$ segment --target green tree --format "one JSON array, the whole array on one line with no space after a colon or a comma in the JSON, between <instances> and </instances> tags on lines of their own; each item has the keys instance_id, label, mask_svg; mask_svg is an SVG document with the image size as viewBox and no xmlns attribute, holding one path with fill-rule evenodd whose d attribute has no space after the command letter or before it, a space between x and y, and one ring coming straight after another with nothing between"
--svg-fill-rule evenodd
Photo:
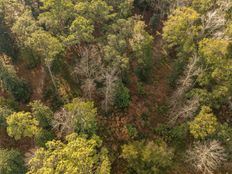
<instances>
[{"instance_id":1,"label":"green tree","mask_svg":"<svg viewBox=\"0 0 232 174\"><path fill-rule=\"evenodd\" d=\"M163 172L168 169L171 165L172 163L173 153L171 149L168 149L167 145L162 141L149 141L148 143L135 141L137 142L135 142L125 145L122 146L122 157L127 160L129 169L129 172L133 173L146 174L158 174Z\"/></svg>"},{"instance_id":2,"label":"green tree","mask_svg":"<svg viewBox=\"0 0 232 174\"><path fill-rule=\"evenodd\" d=\"M16 150L12 150L0 149L0 173L3 174L24 174L26 172L22 155L17 151Z\"/></svg>"},{"instance_id":3,"label":"green tree","mask_svg":"<svg viewBox=\"0 0 232 174\"><path fill-rule=\"evenodd\" d=\"M199 52L202 58L202 67L203 71L198 75L197 80L199 88L195 89L196 95L200 96L200 99L203 104L208 105L215 108L219 108L221 105L229 100L228 97L231 96L232 84L230 83L232 79L232 73L231 69L232 65L232 61L229 54L229 41L221 39L203 39L199 44Z\"/></svg>"},{"instance_id":4,"label":"green tree","mask_svg":"<svg viewBox=\"0 0 232 174\"><path fill-rule=\"evenodd\" d=\"M152 44L153 39L152 36L147 33L145 29L145 23L140 20L139 17L129 17L131 18L123 19L117 19L113 24L109 26L107 38L107 44L103 46L104 56L105 61L110 63L111 64L115 65L125 71L129 68L129 64L131 57L135 57L138 61L140 65L145 64L146 64L146 50L148 47L149 49ZM130 49L133 54L134 55L128 55L128 49L129 51Z\"/></svg>"},{"instance_id":5,"label":"green tree","mask_svg":"<svg viewBox=\"0 0 232 174\"><path fill-rule=\"evenodd\" d=\"M169 48L177 47L182 51L188 53L194 50L195 46L194 44L194 40L198 37L200 27L197 25L197 21L200 19L200 15L194 10L190 8L184 7L176 9L164 24L163 33L163 37L166 42L167 42Z\"/></svg>"},{"instance_id":6,"label":"green tree","mask_svg":"<svg viewBox=\"0 0 232 174\"><path fill-rule=\"evenodd\" d=\"M93 40L94 38L93 34L94 30L94 26L90 19L84 18L86 17L78 16L72 23L70 27L70 33L66 39L65 42L67 44L75 45L76 44L80 44L82 42L89 42Z\"/></svg>"},{"instance_id":7,"label":"green tree","mask_svg":"<svg viewBox=\"0 0 232 174\"><path fill-rule=\"evenodd\" d=\"M72 0L41 0L43 4L44 5L40 8L44 11L39 15L39 21L40 23L45 25L48 30L57 35L62 35L66 33L68 28L70 24L70 21L72 21L74 17L74 5Z\"/></svg>"},{"instance_id":8,"label":"green tree","mask_svg":"<svg viewBox=\"0 0 232 174\"><path fill-rule=\"evenodd\" d=\"M153 39L153 37L146 32L145 28L146 26L144 21L138 20L137 19L134 21L134 25L132 31L132 38L129 40L130 44L130 45L136 56L139 59L139 63L141 63L140 61L143 61L144 51L144 49L151 46Z\"/></svg>"},{"instance_id":9,"label":"green tree","mask_svg":"<svg viewBox=\"0 0 232 174\"><path fill-rule=\"evenodd\" d=\"M30 36L32 33L40 29L37 24L35 20L32 15L32 13L28 8L21 16L17 18L17 19L13 25L11 29L11 30L15 35L17 39L19 45L21 46L25 46L26 41Z\"/></svg>"},{"instance_id":10,"label":"green tree","mask_svg":"<svg viewBox=\"0 0 232 174\"><path fill-rule=\"evenodd\" d=\"M113 7L115 12L117 13L116 16L118 18L126 18L132 15L132 11L134 7L133 5L134 1L135 0L119 0L115 1L109 0L105 0L107 3Z\"/></svg>"},{"instance_id":11,"label":"green tree","mask_svg":"<svg viewBox=\"0 0 232 174\"><path fill-rule=\"evenodd\" d=\"M6 127L6 120L7 116L11 115L13 112L12 110L5 106L0 106L0 127Z\"/></svg>"},{"instance_id":12,"label":"green tree","mask_svg":"<svg viewBox=\"0 0 232 174\"><path fill-rule=\"evenodd\" d=\"M39 123L39 126L43 129L41 129L36 133L35 138L36 145L41 146L39 147L44 147L46 142L49 141L50 141L54 138L54 134L51 129L52 129L52 125L53 113L49 107L45 105L40 101L34 101L29 104L29 105L31 108L32 113L31 113L33 117L37 119Z\"/></svg>"},{"instance_id":13,"label":"green tree","mask_svg":"<svg viewBox=\"0 0 232 174\"><path fill-rule=\"evenodd\" d=\"M204 14L205 13L209 10L212 9L215 4L217 0L193 0L192 3L192 7L197 11Z\"/></svg>"},{"instance_id":14,"label":"green tree","mask_svg":"<svg viewBox=\"0 0 232 174\"><path fill-rule=\"evenodd\" d=\"M42 129L41 129L36 133L35 138L35 142L37 146L41 147L45 147L45 146L48 141L52 141L55 137L55 134L52 132L48 130Z\"/></svg>"},{"instance_id":15,"label":"green tree","mask_svg":"<svg viewBox=\"0 0 232 174\"><path fill-rule=\"evenodd\" d=\"M66 110L72 115L73 115L75 124L75 130L79 133L87 133L94 134L97 128L97 120L96 118L97 114L97 110L94 106L94 103L90 101L82 101L79 99L74 99L72 102L66 105L65 106Z\"/></svg>"},{"instance_id":16,"label":"green tree","mask_svg":"<svg viewBox=\"0 0 232 174\"><path fill-rule=\"evenodd\" d=\"M95 133L97 129L97 120L96 118L97 114L97 110L94 106L94 103L90 101L83 101L80 99L76 98L70 103L65 105L63 109L55 114L54 117L53 124L53 128L62 135L67 135L71 133L76 132L82 134L89 134L91 135Z\"/></svg>"},{"instance_id":17,"label":"green tree","mask_svg":"<svg viewBox=\"0 0 232 174\"><path fill-rule=\"evenodd\" d=\"M121 81L118 85L118 86L116 90L115 100L115 104L118 108L123 109L128 107L130 103L130 98L129 89L126 87L124 85Z\"/></svg>"},{"instance_id":18,"label":"green tree","mask_svg":"<svg viewBox=\"0 0 232 174\"><path fill-rule=\"evenodd\" d=\"M25 6L22 2L21 0L21 2L18 0L0 0L0 16L2 16L4 20L4 22L8 27L12 27L12 26L17 19L19 15L20 16L25 10Z\"/></svg>"},{"instance_id":19,"label":"green tree","mask_svg":"<svg viewBox=\"0 0 232 174\"><path fill-rule=\"evenodd\" d=\"M41 148L37 150L34 157L30 160L29 165L29 170L26 174L39 174L44 173L48 174L61 173L68 173L72 174L83 173L106 174L110 174L110 162L107 154L107 150L102 146L102 142L98 137L94 137L90 139L88 139L81 137L76 134L72 134L66 137L67 143L66 145L60 141L56 141L54 140L47 143L45 148Z\"/></svg>"},{"instance_id":20,"label":"green tree","mask_svg":"<svg viewBox=\"0 0 232 174\"><path fill-rule=\"evenodd\" d=\"M207 73L209 78L208 82L212 82L212 81L221 83L221 82L229 80L231 77L231 71L230 71L232 63L230 56L228 54L228 47L230 42L226 40L218 39L203 39L199 44L199 51L204 61L206 67L207 65L208 69Z\"/></svg>"},{"instance_id":21,"label":"green tree","mask_svg":"<svg viewBox=\"0 0 232 174\"><path fill-rule=\"evenodd\" d=\"M29 100L30 96L30 90L27 83L23 80L18 77L9 57L5 55L1 55L0 53L0 80L2 83L3 88L7 91L10 92L17 101L27 102Z\"/></svg>"},{"instance_id":22,"label":"green tree","mask_svg":"<svg viewBox=\"0 0 232 174\"><path fill-rule=\"evenodd\" d=\"M39 126L39 122L28 112L20 112L16 113L16 112L11 115L7 117L7 132L10 137L14 137L16 141L24 137L32 137L38 133L39 129L38 124Z\"/></svg>"},{"instance_id":23,"label":"green tree","mask_svg":"<svg viewBox=\"0 0 232 174\"><path fill-rule=\"evenodd\" d=\"M54 86L56 87L55 79L54 78L51 69L52 64L54 60L63 50L63 46L59 41L58 39L54 37L49 33L45 31L39 30L31 34L30 38L27 39L26 45L30 48L38 55L42 58L42 61L44 64L48 69L49 74L52 80Z\"/></svg>"},{"instance_id":24,"label":"green tree","mask_svg":"<svg viewBox=\"0 0 232 174\"><path fill-rule=\"evenodd\" d=\"M47 106L45 105L40 101L34 101L30 103L31 108L32 112L32 115L38 120L41 127L45 129L50 129L51 127L51 123L53 115L53 113L51 109Z\"/></svg>"},{"instance_id":25,"label":"green tree","mask_svg":"<svg viewBox=\"0 0 232 174\"><path fill-rule=\"evenodd\" d=\"M78 14L86 18L87 19L92 21L92 23L97 24L102 24L113 17L111 13L113 9L111 5L110 7L105 1L106 0L91 0L87 1L83 1L77 2L76 6L75 7L77 14Z\"/></svg>"},{"instance_id":26,"label":"green tree","mask_svg":"<svg viewBox=\"0 0 232 174\"><path fill-rule=\"evenodd\" d=\"M193 138L199 139L203 139L207 137L208 136L213 135L216 131L218 124L216 116L213 114L211 108L207 107L208 106L203 106L201 109L200 113L194 118L194 120L189 123L189 125L190 133L195 137Z\"/></svg>"}]
</instances>

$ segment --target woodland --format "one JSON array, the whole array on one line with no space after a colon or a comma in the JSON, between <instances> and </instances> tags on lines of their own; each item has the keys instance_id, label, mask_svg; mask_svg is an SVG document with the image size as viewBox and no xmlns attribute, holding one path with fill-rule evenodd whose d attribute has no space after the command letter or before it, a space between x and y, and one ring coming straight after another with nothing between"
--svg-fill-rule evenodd
<instances>
[{"instance_id":1,"label":"woodland","mask_svg":"<svg viewBox=\"0 0 232 174\"><path fill-rule=\"evenodd\" d=\"M232 174L232 0L227 0L0 0L0 174Z\"/></svg>"}]
</instances>

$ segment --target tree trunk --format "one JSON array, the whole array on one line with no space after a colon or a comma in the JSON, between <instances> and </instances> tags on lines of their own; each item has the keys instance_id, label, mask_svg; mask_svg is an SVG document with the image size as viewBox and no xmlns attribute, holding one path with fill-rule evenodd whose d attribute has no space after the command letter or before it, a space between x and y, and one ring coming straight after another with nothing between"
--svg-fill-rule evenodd
<instances>
[{"instance_id":1,"label":"tree trunk","mask_svg":"<svg viewBox=\"0 0 232 174\"><path fill-rule=\"evenodd\" d=\"M50 65L47 65L47 66L49 73L50 76L53 84L56 90L57 90L57 88L53 75L51 70Z\"/></svg>"}]
</instances>

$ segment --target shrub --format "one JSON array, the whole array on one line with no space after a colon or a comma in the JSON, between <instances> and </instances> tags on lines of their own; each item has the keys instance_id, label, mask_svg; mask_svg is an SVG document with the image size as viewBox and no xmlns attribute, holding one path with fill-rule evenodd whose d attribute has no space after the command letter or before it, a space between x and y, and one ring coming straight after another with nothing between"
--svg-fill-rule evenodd
<instances>
[{"instance_id":1,"label":"shrub","mask_svg":"<svg viewBox=\"0 0 232 174\"><path fill-rule=\"evenodd\" d=\"M130 103L130 98L129 89L126 87L125 87L123 83L119 83L117 89L117 91L115 97L115 103L116 107L121 108L119 109L124 109L128 107Z\"/></svg>"},{"instance_id":2,"label":"shrub","mask_svg":"<svg viewBox=\"0 0 232 174\"><path fill-rule=\"evenodd\" d=\"M18 151L14 150L12 150L0 149L0 173L3 174L24 174L25 172L25 168L23 159L21 155Z\"/></svg>"},{"instance_id":3,"label":"shrub","mask_svg":"<svg viewBox=\"0 0 232 174\"><path fill-rule=\"evenodd\" d=\"M5 99L7 98L0 97L0 106L3 107L7 107L14 110L18 110L19 106L19 104L13 99L15 98L8 97L10 98Z\"/></svg>"},{"instance_id":4,"label":"shrub","mask_svg":"<svg viewBox=\"0 0 232 174\"><path fill-rule=\"evenodd\" d=\"M138 134L138 132L135 126L131 124L129 124L126 126L129 136L132 138L136 138Z\"/></svg>"},{"instance_id":5,"label":"shrub","mask_svg":"<svg viewBox=\"0 0 232 174\"><path fill-rule=\"evenodd\" d=\"M174 127L170 127L166 125L162 124L160 125L154 129L155 134L156 134L162 137L163 139L169 143L173 144L175 146L179 147L186 144L186 138L188 134L188 125L184 123L185 124L181 124Z\"/></svg>"},{"instance_id":6,"label":"shrub","mask_svg":"<svg viewBox=\"0 0 232 174\"><path fill-rule=\"evenodd\" d=\"M10 72L2 72L2 74L0 74L0 79L2 80L4 88L12 94L16 101L24 102L24 103L29 101L31 93L30 87L29 86L25 81L18 78L15 74L11 74Z\"/></svg>"},{"instance_id":7,"label":"shrub","mask_svg":"<svg viewBox=\"0 0 232 174\"><path fill-rule=\"evenodd\" d=\"M157 109L157 112L161 115L163 116L167 114L169 109L167 105L163 104L164 105L159 105Z\"/></svg>"},{"instance_id":8,"label":"shrub","mask_svg":"<svg viewBox=\"0 0 232 174\"><path fill-rule=\"evenodd\" d=\"M137 82L137 91L140 96L145 96L146 94L144 88L144 86L142 82Z\"/></svg>"},{"instance_id":9,"label":"shrub","mask_svg":"<svg viewBox=\"0 0 232 174\"><path fill-rule=\"evenodd\" d=\"M6 127L6 120L7 116L11 115L13 112L12 110L6 107L4 107L0 106L0 127Z\"/></svg>"},{"instance_id":10,"label":"shrub","mask_svg":"<svg viewBox=\"0 0 232 174\"><path fill-rule=\"evenodd\" d=\"M143 51L145 52L143 52L144 56L143 54L143 58L142 60L138 60L140 61L138 66L135 71L136 74L139 79L143 82L148 82L150 80L150 76L152 72L153 64L153 51L151 46L146 46L148 47L145 47Z\"/></svg>"},{"instance_id":11,"label":"shrub","mask_svg":"<svg viewBox=\"0 0 232 174\"><path fill-rule=\"evenodd\" d=\"M153 15L150 20L150 24L153 30L156 30L159 24L160 20L160 16L157 14L153 14Z\"/></svg>"},{"instance_id":12,"label":"shrub","mask_svg":"<svg viewBox=\"0 0 232 174\"><path fill-rule=\"evenodd\" d=\"M184 70L186 64L186 60L182 58L177 58L179 59L176 59L174 63L174 67L172 72L170 76L169 77L169 84L172 88L176 88L179 77L181 76Z\"/></svg>"},{"instance_id":13,"label":"shrub","mask_svg":"<svg viewBox=\"0 0 232 174\"><path fill-rule=\"evenodd\" d=\"M45 91L43 96L45 100L49 101L50 104L51 102L51 109L54 111L59 109L64 103L62 99L59 95L57 91L54 87L55 86L49 85Z\"/></svg>"},{"instance_id":14,"label":"shrub","mask_svg":"<svg viewBox=\"0 0 232 174\"><path fill-rule=\"evenodd\" d=\"M15 81L10 85L12 86L9 86L11 92L17 101L20 101L25 103L29 101L31 93L31 90L28 84L23 80L17 80L19 81Z\"/></svg>"},{"instance_id":15,"label":"shrub","mask_svg":"<svg viewBox=\"0 0 232 174\"><path fill-rule=\"evenodd\" d=\"M38 120L41 127L45 129L50 129L51 127L51 122L53 114L53 113L50 109L50 108L44 105L39 101L34 101L30 103L30 105L32 108L32 115Z\"/></svg>"},{"instance_id":16,"label":"shrub","mask_svg":"<svg viewBox=\"0 0 232 174\"><path fill-rule=\"evenodd\" d=\"M134 3L135 7L137 7L141 10L149 10L147 9L151 8L151 2L146 0L135 0Z\"/></svg>"},{"instance_id":17,"label":"shrub","mask_svg":"<svg viewBox=\"0 0 232 174\"><path fill-rule=\"evenodd\" d=\"M23 58L25 61L28 68L34 68L41 63L40 60L39 56L34 55L32 51L32 50L25 48L26 49L21 49L20 54L21 54L20 57L24 57Z\"/></svg>"},{"instance_id":18,"label":"shrub","mask_svg":"<svg viewBox=\"0 0 232 174\"><path fill-rule=\"evenodd\" d=\"M35 136L35 142L37 146L41 147L45 147L45 145L48 141L52 141L53 140L55 136L54 136L53 132L41 129Z\"/></svg>"}]
</instances>

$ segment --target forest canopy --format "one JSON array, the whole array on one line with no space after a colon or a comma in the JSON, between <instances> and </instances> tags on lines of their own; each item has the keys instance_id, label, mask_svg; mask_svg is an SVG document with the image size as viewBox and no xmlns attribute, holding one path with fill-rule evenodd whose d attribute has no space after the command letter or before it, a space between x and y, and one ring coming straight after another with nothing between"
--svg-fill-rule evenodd
<instances>
[{"instance_id":1,"label":"forest canopy","mask_svg":"<svg viewBox=\"0 0 232 174\"><path fill-rule=\"evenodd\" d=\"M232 2L228 0L0 0L0 174L9 174L140 174L219 174L232 173Z\"/></svg>"}]
</instances>

